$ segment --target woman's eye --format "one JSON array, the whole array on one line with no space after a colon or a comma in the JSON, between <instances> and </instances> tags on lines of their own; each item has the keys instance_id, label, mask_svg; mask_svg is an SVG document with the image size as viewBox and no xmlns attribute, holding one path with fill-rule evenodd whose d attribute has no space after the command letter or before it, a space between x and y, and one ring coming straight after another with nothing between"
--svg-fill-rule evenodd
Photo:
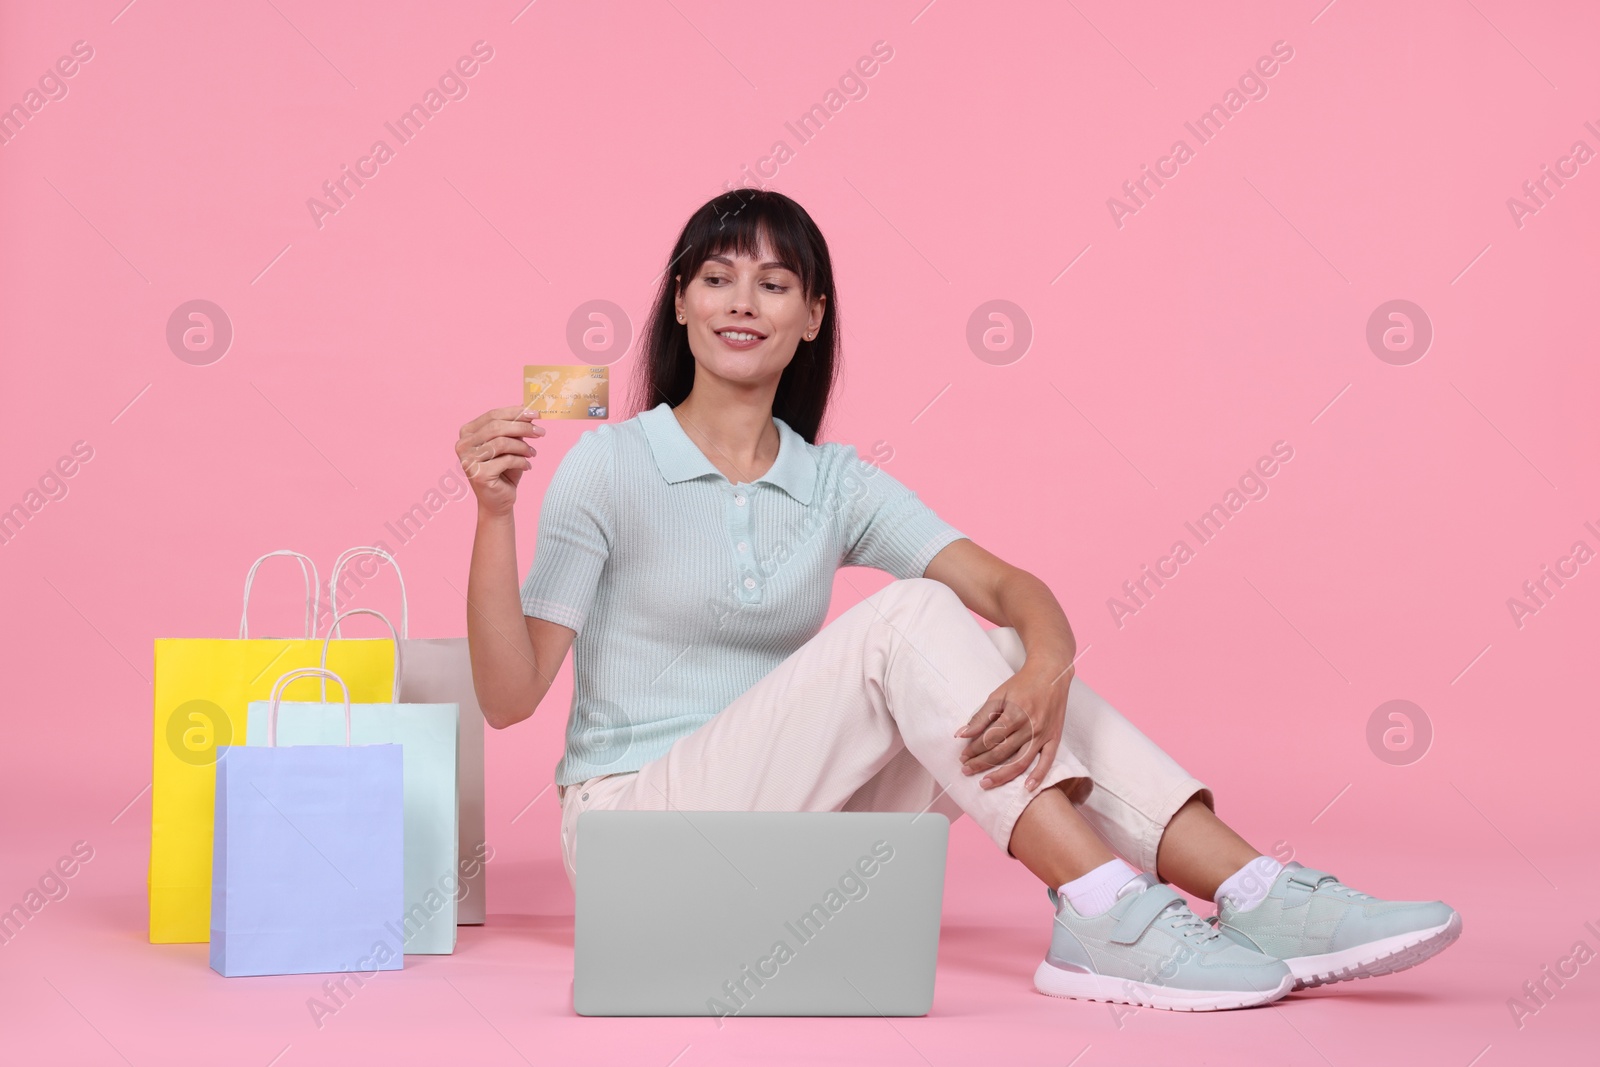
<instances>
[{"instance_id":1,"label":"woman's eye","mask_svg":"<svg viewBox=\"0 0 1600 1067\"><path fill-rule=\"evenodd\" d=\"M703 277L704 283L711 287L720 287L720 284L729 280L724 275L713 274ZM770 292L777 293L787 292L789 287L784 283L773 281L760 283L768 288Z\"/></svg>"}]
</instances>

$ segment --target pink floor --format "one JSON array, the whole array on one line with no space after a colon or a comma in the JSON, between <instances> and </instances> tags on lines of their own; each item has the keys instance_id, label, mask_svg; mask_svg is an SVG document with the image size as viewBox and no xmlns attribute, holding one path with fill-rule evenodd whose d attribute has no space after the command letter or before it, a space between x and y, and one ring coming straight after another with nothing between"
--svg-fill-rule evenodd
<instances>
[{"instance_id":1,"label":"pink floor","mask_svg":"<svg viewBox=\"0 0 1600 1067\"><path fill-rule=\"evenodd\" d=\"M490 923L464 930L454 957L408 957L404 971L381 973L318 1028L306 1002L320 993L321 975L225 980L208 969L206 945L148 945L142 884L147 844L148 796L96 832L94 859L0 953L0 1063L298 1065L368 1063L618 1063L684 1067L722 1063L1033 1064L1273 1063L1493 1065L1592 1061L1600 980L1586 965L1518 1028L1506 1003L1547 964L1554 968L1578 940L1600 944L1584 922L1600 923L1600 906L1583 911L1581 886L1595 873L1592 855L1533 864L1465 805L1441 814L1464 832L1445 855L1426 860L1401 848L1408 829L1374 821L1373 848L1354 847L1331 811L1310 828L1306 848L1343 854L1329 865L1357 886L1423 895L1449 869L1446 897L1465 915L1464 937L1442 956L1411 972L1294 995L1267 1009L1192 1015L1056 1000L1034 993L1029 980L1048 932L1048 902L1020 867L1002 859L967 819L954 825L939 969L934 1008L927 1018L851 1019L696 1019L590 1019L571 1011L572 898L549 842L553 790L501 837L492 871ZM42 811L0 855L6 887L23 888L68 831L58 812ZM1354 801L1341 815L1359 825L1366 811ZM1540 855L1537 835L1518 846Z\"/></svg>"}]
</instances>

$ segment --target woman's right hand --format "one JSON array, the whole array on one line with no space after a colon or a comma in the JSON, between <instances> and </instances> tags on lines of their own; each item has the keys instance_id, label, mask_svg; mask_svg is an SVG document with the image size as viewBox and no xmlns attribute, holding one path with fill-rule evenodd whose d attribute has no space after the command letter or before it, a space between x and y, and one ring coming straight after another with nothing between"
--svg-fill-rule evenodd
<instances>
[{"instance_id":1,"label":"woman's right hand","mask_svg":"<svg viewBox=\"0 0 1600 1067\"><path fill-rule=\"evenodd\" d=\"M532 421L532 415L520 406L492 409L461 427L456 448L462 467L477 498L480 512L498 516L510 515L516 498L516 487L523 471L531 469L531 459L537 452L524 438L544 436L545 430Z\"/></svg>"}]
</instances>

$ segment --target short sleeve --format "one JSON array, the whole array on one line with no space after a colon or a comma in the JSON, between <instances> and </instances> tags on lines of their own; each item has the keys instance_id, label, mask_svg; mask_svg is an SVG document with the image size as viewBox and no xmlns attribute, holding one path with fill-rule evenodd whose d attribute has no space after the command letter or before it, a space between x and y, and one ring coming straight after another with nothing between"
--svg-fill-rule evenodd
<instances>
[{"instance_id":1,"label":"short sleeve","mask_svg":"<svg viewBox=\"0 0 1600 1067\"><path fill-rule=\"evenodd\" d=\"M580 631L593 601L601 573L612 544L612 446L602 430L584 432L556 468L541 503L533 562L520 593L524 615L543 619Z\"/></svg>"},{"instance_id":2,"label":"short sleeve","mask_svg":"<svg viewBox=\"0 0 1600 1067\"><path fill-rule=\"evenodd\" d=\"M875 567L902 579L921 577L928 564L942 548L966 536L942 519L909 488L880 468L859 458L853 446L845 446L836 488L847 502L843 512L846 519L844 565Z\"/></svg>"}]
</instances>

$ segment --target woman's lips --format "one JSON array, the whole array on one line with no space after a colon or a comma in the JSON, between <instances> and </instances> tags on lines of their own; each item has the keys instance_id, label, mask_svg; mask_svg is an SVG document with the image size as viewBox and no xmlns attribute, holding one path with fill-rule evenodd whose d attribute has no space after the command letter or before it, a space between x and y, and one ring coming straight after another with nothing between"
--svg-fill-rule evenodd
<instances>
[{"instance_id":1,"label":"woman's lips","mask_svg":"<svg viewBox=\"0 0 1600 1067\"><path fill-rule=\"evenodd\" d=\"M736 331L720 331L716 334L726 346L735 350L747 350L757 346L765 340L764 336L751 331ZM729 336L730 333L743 334L747 335L745 339L736 339Z\"/></svg>"}]
</instances>

